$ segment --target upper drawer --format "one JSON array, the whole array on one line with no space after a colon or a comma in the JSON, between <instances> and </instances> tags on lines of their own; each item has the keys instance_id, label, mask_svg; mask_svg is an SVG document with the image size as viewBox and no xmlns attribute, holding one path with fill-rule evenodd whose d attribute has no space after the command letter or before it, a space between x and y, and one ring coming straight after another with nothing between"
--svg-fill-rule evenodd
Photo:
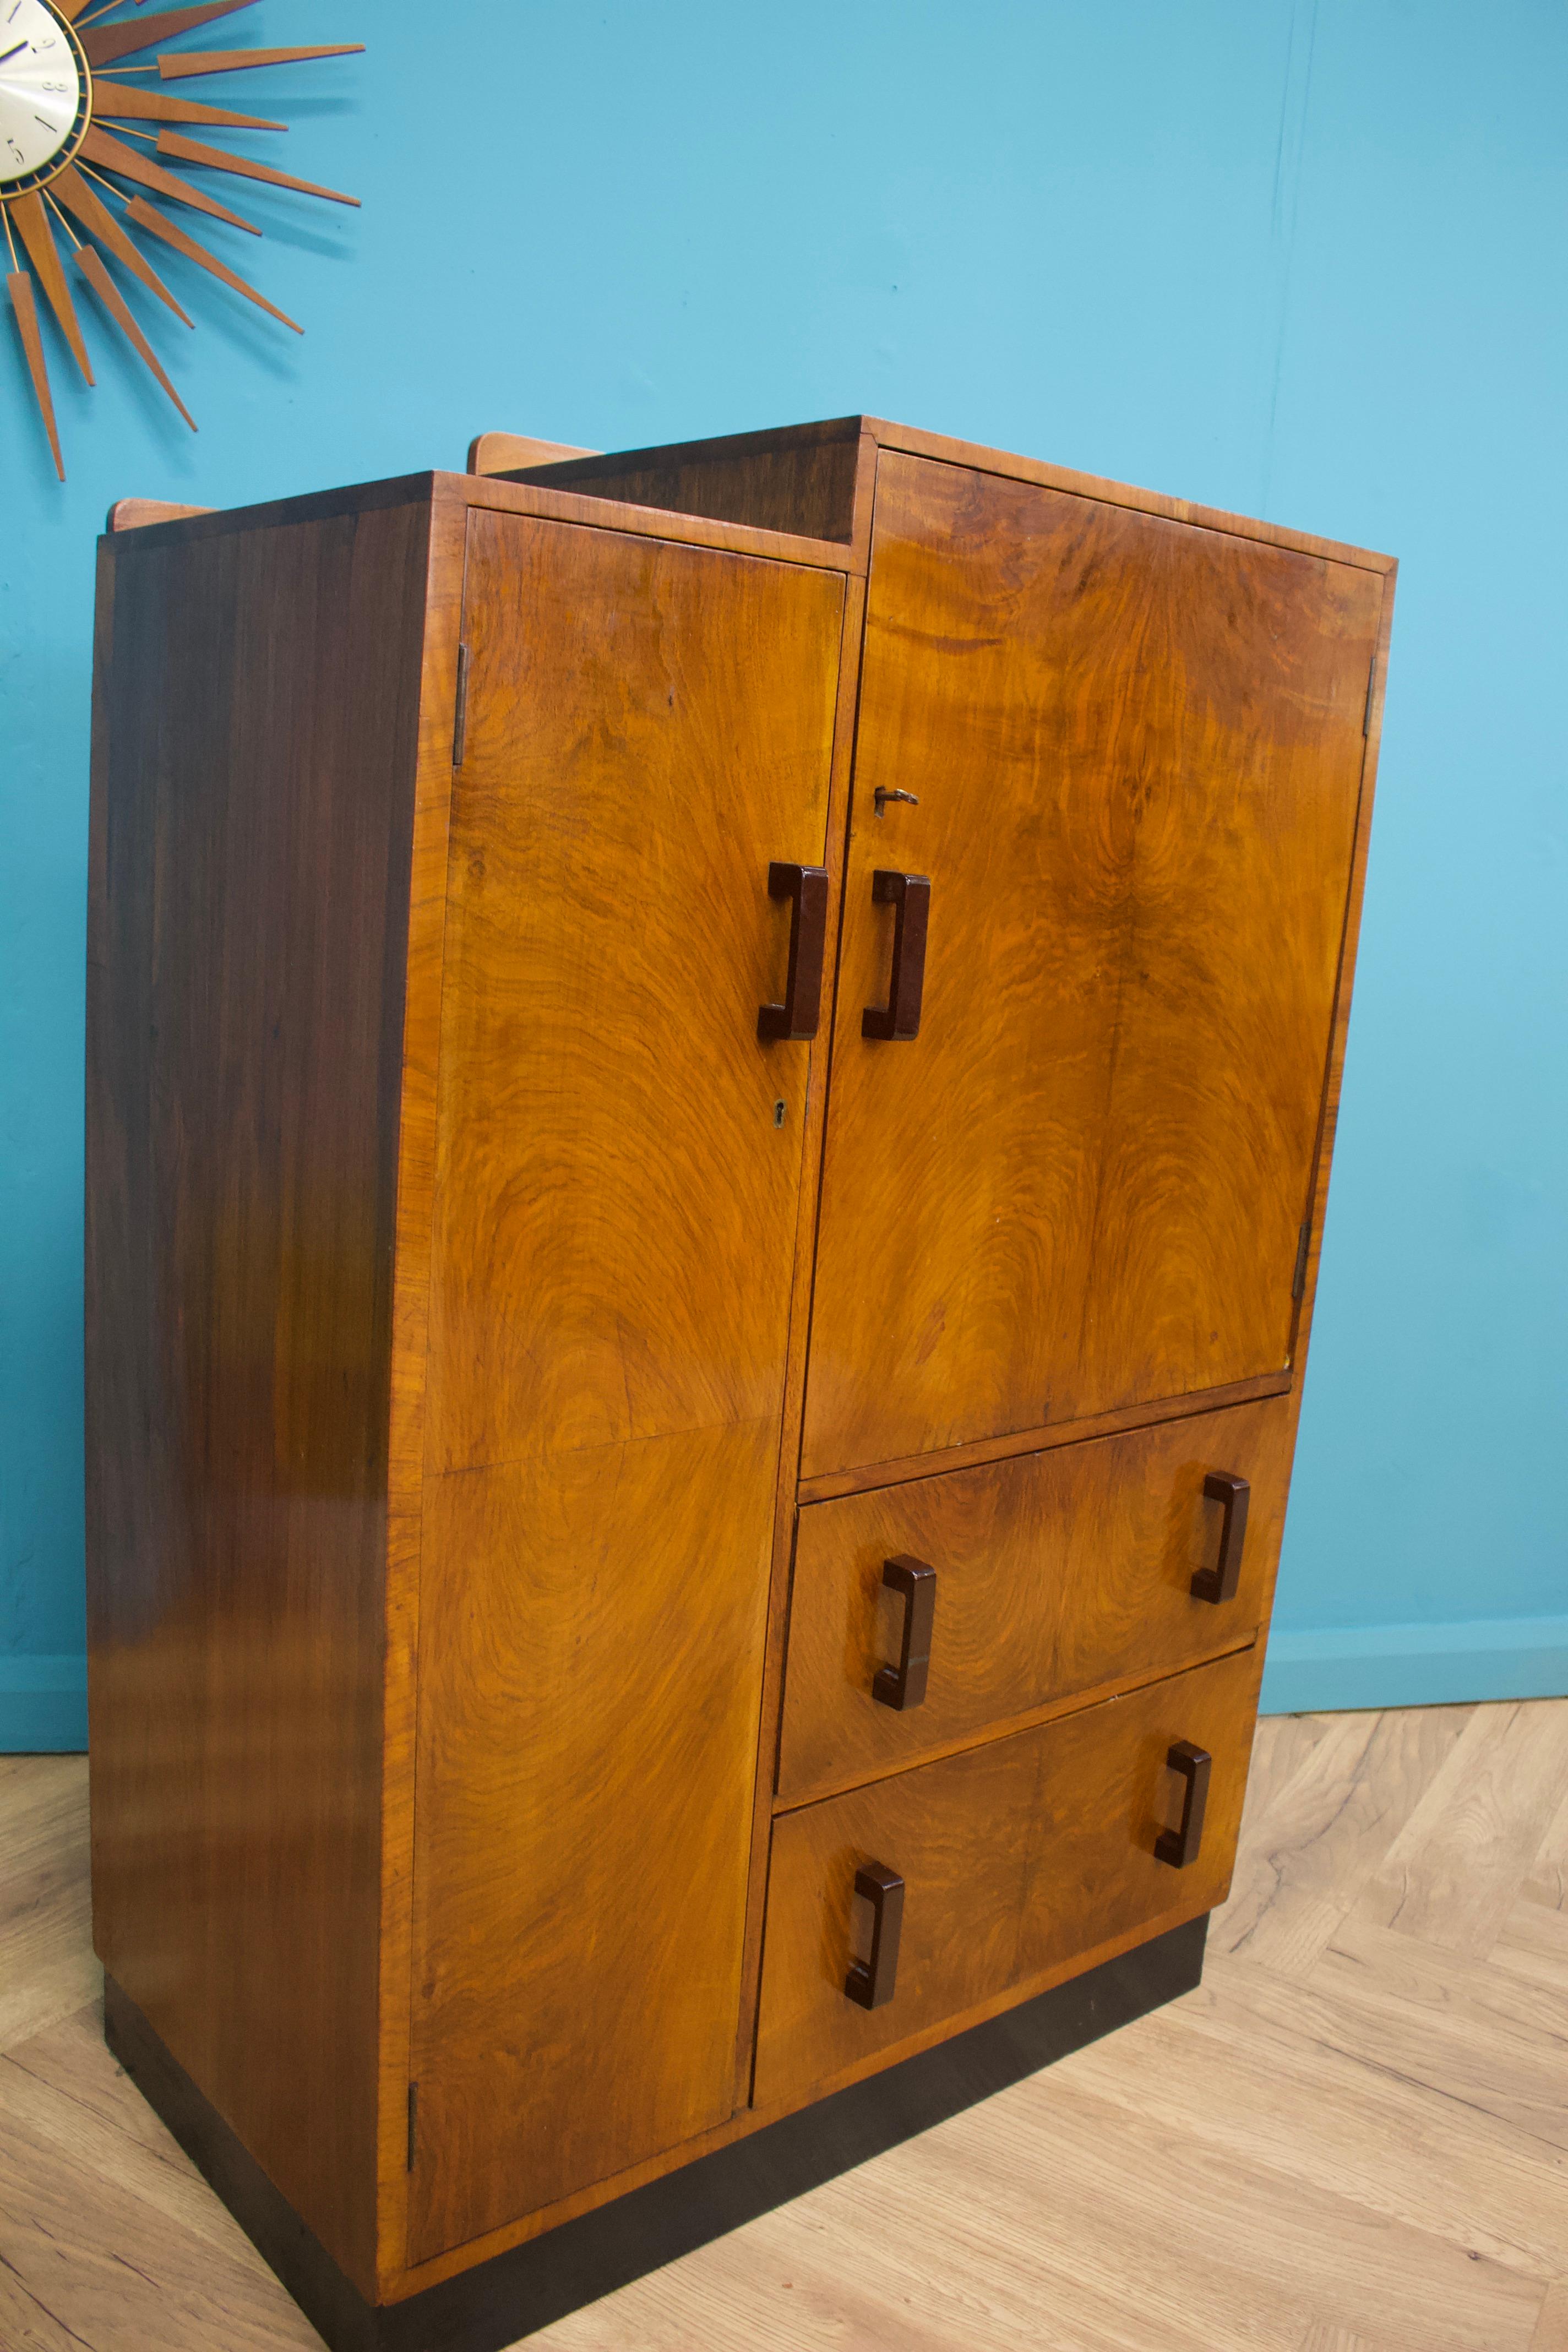
<instances>
[{"instance_id":1,"label":"upper drawer","mask_svg":"<svg viewBox=\"0 0 1568 2352\"><path fill-rule=\"evenodd\" d=\"M916 1761L1067 1697L1126 1679L1174 1670L1248 1637L1266 1614L1282 1529L1290 1461L1291 1399L1281 1397L804 1507L799 1514L779 1771L779 1796L792 1802L847 1787ZM898 1664L909 1599L884 1583L884 1564L901 1556L934 1569L934 1608L924 1697L900 1708L873 1696L879 1670ZM1194 1575L1219 1567L1227 1507L1205 1491L1209 1479L1246 1479L1247 1512L1235 1597L1213 1602L1193 1592Z\"/></svg>"}]
</instances>

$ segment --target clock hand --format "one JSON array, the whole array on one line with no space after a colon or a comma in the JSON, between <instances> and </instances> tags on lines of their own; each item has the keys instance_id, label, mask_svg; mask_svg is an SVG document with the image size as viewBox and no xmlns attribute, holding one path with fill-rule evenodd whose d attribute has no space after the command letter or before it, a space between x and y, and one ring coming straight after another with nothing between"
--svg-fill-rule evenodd
<instances>
[{"instance_id":1,"label":"clock hand","mask_svg":"<svg viewBox=\"0 0 1568 2352\"><path fill-rule=\"evenodd\" d=\"M13 48L0 55L0 65L3 65L29 46L28 40L25 40L16 45Z\"/></svg>"}]
</instances>

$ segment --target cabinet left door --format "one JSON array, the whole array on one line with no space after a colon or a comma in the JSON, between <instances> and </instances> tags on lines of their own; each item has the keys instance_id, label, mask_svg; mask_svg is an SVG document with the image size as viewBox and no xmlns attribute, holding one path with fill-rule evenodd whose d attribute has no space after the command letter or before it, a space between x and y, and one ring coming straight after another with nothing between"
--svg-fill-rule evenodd
<instances>
[{"instance_id":1,"label":"cabinet left door","mask_svg":"<svg viewBox=\"0 0 1568 2352\"><path fill-rule=\"evenodd\" d=\"M416 2094L409 2259L427 2258L681 2144L731 2114L769 1562L812 1045L758 1040L759 1006L784 998L795 906L768 891L771 864L823 865L845 584L839 574L600 530L477 510L470 519L464 601L468 714L450 826L427 1375L420 1619L412 2066Z\"/></svg>"}]
</instances>

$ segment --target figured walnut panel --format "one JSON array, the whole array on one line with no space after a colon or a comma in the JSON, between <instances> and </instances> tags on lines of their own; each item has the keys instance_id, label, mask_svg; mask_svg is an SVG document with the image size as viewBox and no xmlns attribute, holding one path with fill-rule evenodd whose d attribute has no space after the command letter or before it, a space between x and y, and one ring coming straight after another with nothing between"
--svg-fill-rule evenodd
<instances>
[{"instance_id":1,"label":"figured walnut panel","mask_svg":"<svg viewBox=\"0 0 1568 2352\"><path fill-rule=\"evenodd\" d=\"M583 457L545 466L521 464L515 478L605 498L846 544L854 539L860 445L858 417L651 449Z\"/></svg>"},{"instance_id":2,"label":"figured walnut panel","mask_svg":"<svg viewBox=\"0 0 1568 2352\"><path fill-rule=\"evenodd\" d=\"M468 656L466 723L453 789L443 997L422 1549L413 2064L420 2103L409 2255L423 2259L672 2146L731 2114L770 1559L811 1045L757 1041L758 1006L781 995L791 910L767 895L770 861L823 862L844 588L838 575L489 510L470 517L463 630Z\"/></svg>"},{"instance_id":3,"label":"figured walnut panel","mask_svg":"<svg viewBox=\"0 0 1568 2352\"><path fill-rule=\"evenodd\" d=\"M734 2109L734 2060L777 1429L755 1423L560 1454L426 1482L417 1808L413 2074L418 2084L417 2159L410 2187L410 2259L430 2256L703 2132Z\"/></svg>"},{"instance_id":4,"label":"figured walnut panel","mask_svg":"<svg viewBox=\"0 0 1568 2352\"><path fill-rule=\"evenodd\" d=\"M1284 1521L1293 1431L1293 1401L1285 1397L808 1507L799 1516L777 1794L789 1804L920 1761L1018 1717L1114 1682L1152 1677L1251 1640L1268 1606ZM882 1581L885 1560L909 1554L937 1570L935 1616L925 1697L901 1711L872 1696L877 1670L898 1658L902 1605ZM1223 1507L1203 1490L1209 1473L1243 1475L1252 1486L1237 1593L1215 1604L1193 1594L1193 1575L1215 1566Z\"/></svg>"},{"instance_id":5,"label":"figured walnut panel","mask_svg":"<svg viewBox=\"0 0 1568 2352\"><path fill-rule=\"evenodd\" d=\"M1021 1999L1075 1956L1123 1933L1157 1932L1224 1899L1241 1820L1260 1660L1248 1650L1113 1701L781 1816L773 1831L755 2084L758 2105L830 2084L879 2053L890 2060L931 2029L1010 1990ZM855 1874L875 1862L905 1880L901 1940L894 1997L875 2010L860 2007L844 1992L848 1965L866 1951ZM1180 1819L1180 1784L1165 1761L1171 1746L1185 1740L1214 1757L1202 1848L1191 1866L1176 1870L1155 1857L1155 1840Z\"/></svg>"},{"instance_id":6,"label":"figured walnut panel","mask_svg":"<svg viewBox=\"0 0 1568 2352\"><path fill-rule=\"evenodd\" d=\"M1280 1372L1289 1354L1298 1241L1309 1211L1365 749L1363 727L1384 591L1380 573L1052 489L887 452L880 457L803 1462L806 1477ZM925 873L932 882L923 1017L916 1040L881 1044L861 1036L862 1008L885 1003L893 914L871 898L876 868ZM877 787L920 795L873 814Z\"/></svg>"},{"instance_id":7,"label":"figured walnut panel","mask_svg":"<svg viewBox=\"0 0 1568 2352\"><path fill-rule=\"evenodd\" d=\"M769 861L822 862L837 682L841 578L658 541L479 511L470 520L464 629L469 661L464 755L453 787L426 1461L437 1471L495 1464L543 1447L571 1449L756 1421L778 1413L810 1045L757 1042L757 1008L783 992L791 910L767 895Z\"/></svg>"}]
</instances>

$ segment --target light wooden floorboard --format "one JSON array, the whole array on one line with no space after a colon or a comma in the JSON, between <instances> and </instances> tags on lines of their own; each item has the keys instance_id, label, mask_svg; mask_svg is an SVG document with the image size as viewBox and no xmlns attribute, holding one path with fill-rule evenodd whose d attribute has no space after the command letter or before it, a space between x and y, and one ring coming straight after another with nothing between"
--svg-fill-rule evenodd
<instances>
[{"instance_id":1,"label":"light wooden floorboard","mask_svg":"<svg viewBox=\"0 0 1568 2352\"><path fill-rule=\"evenodd\" d=\"M1510 1912L1488 1964L1544 1985L1568 2001L1568 1905L1559 1911L1524 1898Z\"/></svg>"},{"instance_id":2,"label":"light wooden floorboard","mask_svg":"<svg viewBox=\"0 0 1568 2352\"><path fill-rule=\"evenodd\" d=\"M1559 2282L1549 2290L1529 2352L1568 2352L1568 2285Z\"/></svg>"},{"instance_id":3,"label":"light wooden floorboard","mask_svg":"<svg viewBox=\"0 0 1568 2352\"><path fill-rule=\"evenodd\" d=\"M1533 1872L1568 1792L1568 1741L1563 1738L1560 1702L1547 1700L1476 1708L1358 1902L1358 1914L1373 1923L1452 1951L1483 1958L1492 1949L1505 1919Z\"/></svg>"},{"instance_id":4,"label":"light wooden floorboard","mask_svg":"<svg viewBox=\"0 0 1568 2352\"><path fill-rule=\"evenodd\" d=\"M100 1985L90 1951L85 1761L78 1757L0 1758L0 2053L70 2014L94 1997Z\"/></svg>"},{"instance_id":5,"label":"light wooden floorboard","mask_svg":"<svg viewBox=\"0 0 1568 2352\"><path fill-rule=\"evenodd\" d=\"M1356 1891L1373 1877L1473 1717L1469 1707L1443 1707L1315 1718L1328 1727L1270 1800L1268 1836L1245 1851L1230 1902L1212 1930L1215 1947L1285 1975L1306 1976L1326 1946Z\"/></svg>"},{"instance_id":6,"label":"light wooden floorboard","mask_svg":"<svg viewBox=\"0 0 1568 2352\"><path fill-rule=\"evenodd\" d=\"M1517 2032L1529 2044L1544 2036L1559 2044L1559 2063L1568 2060L1568 2007L1560 1990L1510 1970L1370 1924L1353 1913L1338 1925L1329 1947L1307 1980L1321 1989L1371 1985L1382 1992L1463 2023L1472 2020L1485 2032Z\"/></svg>"},{"instance_id":7,"label":"light wooden floorboard","mask_svg":"<svg viewBox=\"0 0 1568 2352\"><path fill-rule=\"evenodd\" d=\"M529 2340L537 2352L1568 2352L1568 1701L1266 1720L1260 1727L1231 1900L1214 1919L1205 1983L1195 1994ZM0 2347L8 2352L306 2352L320 2340L105 2051L87 1924L85 1766L75 1758L0 1760Z\"/></svg>"},{"instance_id":8,"label":"light wooden floorboard","mask_svg":"<svg viewBox=\"0 0 1568 2352\"><path fill-rule=\"evenodd\" d=\"M1068 2075L1130 2111L1191 2136L1193 2172L1206 2179L1212 2150L1242 2163L1293 2175L1325 2193L1342 2193L1388 2221L1440 2236L1468 2257L1476 2252L1533 2278L1568 2273L1568 2158L1506 2121L1475 2115L1456 2135L1451 2101L1440 2092L1382 2071L1371 2078L1364 2061L1315 2037L1310 2018L1299 2018L1293 1995L1275 2013L1246 1998L1256 1983L1222 1959L1212 1962L1200 1992L1068 2061Z\"/></svg>"},{"instance_id":9,"label":"light wooden floorboard","mask_svg":"<svg viewBox=\"0 0 1568 2352\"><path fill-rule=\"evenodd\" d=\"M1568 1796L1565 1796L1541 1845L1521 1894L1523 1898L1562 1912L1568 1904Z\"/></svg>"}]
</instances>

